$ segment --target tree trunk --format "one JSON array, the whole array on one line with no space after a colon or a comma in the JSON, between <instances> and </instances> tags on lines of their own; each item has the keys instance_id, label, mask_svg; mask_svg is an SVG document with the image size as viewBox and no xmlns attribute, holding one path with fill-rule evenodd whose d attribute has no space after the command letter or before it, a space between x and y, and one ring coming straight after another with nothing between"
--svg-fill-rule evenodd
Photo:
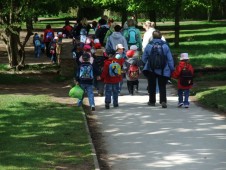
<instances>
[{"instance_id":1,"label":"tree trunk","mask_svg":"<svg viewBox=\"0 0 226 170\"><path fill-rule=\"evenodd\" d=\"M121 10L122 22L122 27L127 20L128 16L128 15L127 11L123 10L122 12Z\"/></svg>"},{"instance_id":2,"label":"tree trunk","mask_svg":"<svg viewBox=\"0 0 226 170\"><path fill-rule=\"evenodd\" d=\"M175 47L179 47L179 38L180 24L180 18L181 10L182 0L177 0L175 6L175 36L174 45Z\"/></svg>"}]
</instances>

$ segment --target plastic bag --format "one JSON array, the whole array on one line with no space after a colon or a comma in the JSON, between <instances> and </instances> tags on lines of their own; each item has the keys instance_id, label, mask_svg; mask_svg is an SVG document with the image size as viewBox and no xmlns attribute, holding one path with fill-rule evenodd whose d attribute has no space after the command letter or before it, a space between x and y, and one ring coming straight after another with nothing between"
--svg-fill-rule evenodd
<instances>
[{"instance_id":1,"label":"plastic bag","mask_svg":"<svg viewBox=\"0 0 226 170\"><path fill-rule=\"evenodd\" d=\"M73 98L77 98L81 100L83 98L84 90L78 85L74 86L74 87L70 89L69 94L69 96Z\"/></svg>"}]
</instances>

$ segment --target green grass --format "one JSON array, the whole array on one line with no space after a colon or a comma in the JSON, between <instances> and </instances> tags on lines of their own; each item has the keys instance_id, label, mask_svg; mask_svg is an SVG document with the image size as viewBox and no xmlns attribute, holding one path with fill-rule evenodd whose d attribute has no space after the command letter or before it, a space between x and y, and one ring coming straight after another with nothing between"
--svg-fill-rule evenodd
<instances>
[{"instance_id":1,"label":"green grass","mask_svg":"<svg viewBox=\"0 0 226 170\"><path fill-rule=\"evenodd\" d=\"M225 100L226 94L226 86L221 86L219 87L215 87L213 90L212 88L208 89L207 89L202 92L197 93L196 97L198 98L199 102L200 102L205 105L209 107L210 108L214 108L224 112L226 112L226 104Z\"/></svg>"},{"instance_id":2,"label":"green grass","mask_svg":"<svg viewBox=\"0 0 226 170\"><path fill-rule=\"evenodd\" d=\"M84 164L91 165L90 169L94 169L93 165L93 161L91 153L91 147L86 134L87 134L84 124L83 112L80 108L68 106L51 102L48 96L41 95L0 95L0 127L1 125L0 134L1 138L0 143L0 169L4 170L15 169L25 170L46 169L56 169L57 166L66 167L70 170L70 167L79 167Z\"/></svg>"},{"instance_id":3,"label":"green grass","mask_svg":"<svg viewBox=\"0 0 226 170\"><path fill-rule=\"evenodd\" d=\"M18 74L5 74L1 73L0 76L1 77L0 80L0 84L4 84L6 85L10 84L11 85L26 84L31 84L40 83L40 79L38 78L26 75Z\"/></svg>"}]
</instances>

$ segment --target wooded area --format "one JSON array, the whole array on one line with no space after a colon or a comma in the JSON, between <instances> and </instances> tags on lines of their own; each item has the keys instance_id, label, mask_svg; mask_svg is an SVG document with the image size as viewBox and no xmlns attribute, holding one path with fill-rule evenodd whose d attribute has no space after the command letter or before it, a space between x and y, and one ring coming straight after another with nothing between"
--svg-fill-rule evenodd
<instances>
[{"instance_id":1,"label":"wooded area","mask_svg":"<svg viewBox=\"0 0 226 170\"><path fill-rule=\"evenodd\" d=\"M211 21L215 19L222 19L226 18L226 0L139 0L135 1L131 0L64 0L63 4L61 0L45 0L41 1L33 0L19 0L21 1L13 0L0 0L0 22L2 26L0 33L0 37L4 42L6 46L10 67L23 67L25 62L25 47L27 42L33 33L33 22L38 20L36 19L41 16L47 16L56 15L60 12L67 12L71 9L78 9L77 18L86 17L90 20L102 15L105 9L120 13L122 24L126 21L128 16L133 15L138 17L141 16L145 19L145 18L155 22L157 21L172 20L175 22L175 33L174 46L179 47L180 20L192 20L201 19ZM20 33L25 22L27 34L25 38L21 43L20 38Z\"/></svg>"}]
</instances>

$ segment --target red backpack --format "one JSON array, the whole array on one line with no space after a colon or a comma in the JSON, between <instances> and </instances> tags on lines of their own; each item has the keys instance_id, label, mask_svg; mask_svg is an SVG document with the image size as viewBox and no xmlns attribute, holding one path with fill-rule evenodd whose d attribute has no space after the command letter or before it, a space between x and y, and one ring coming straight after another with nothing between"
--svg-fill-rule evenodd
<instances>
[{"instance_id":1,"label":"red backpack","mask_svg":"<svg viewBox=\"0 0 226 170\"><path fill-rule=\"evenodd\" d=\"M139 67L136 65L132 65L132 63L129 67L128 71L128 75L130 79L134 80L138 79L140 72L139 71Z\"/></svg>"}]
</instances>

